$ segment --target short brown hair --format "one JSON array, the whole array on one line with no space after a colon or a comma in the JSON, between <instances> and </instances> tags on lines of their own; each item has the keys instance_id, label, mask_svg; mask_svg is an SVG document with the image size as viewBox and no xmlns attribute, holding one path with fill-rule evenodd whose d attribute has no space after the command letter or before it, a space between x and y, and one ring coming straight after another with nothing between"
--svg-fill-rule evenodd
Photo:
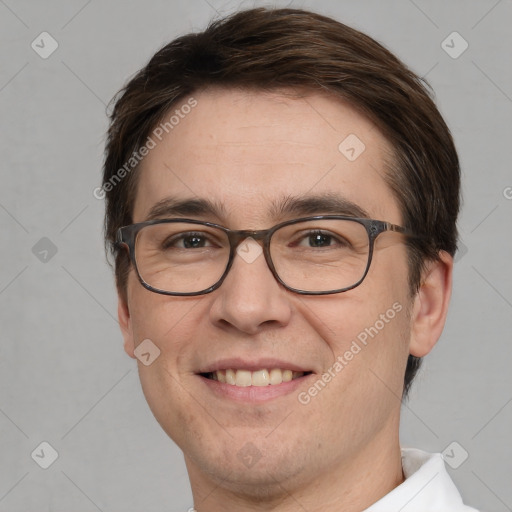
<instances>
[{"instance_id":1,"label":"short brown hair","mask_svg":"<svg viewBox=\"0 0 512 512\"><path fill-rule=\"evenodd\" d=\"M326 92L348 102L375 123L394 148L394 156L385 177L400 206L404 225L426 237L408 242L410 288L412 294L417 291L425 262L439 259L440 250L454 255L457 244L456 222L459 210L460 174L458 158L450 132L431 98L425 83L385 48L367 35L325 16L298 9L258 8L239 12L211 23L205 31L179 37L159 50L116 96L110 118L103 178L103 189L106 202L105 229L106 249L114 255L117 289L123 297L126 293L126 283L130 263L125 251L118 251L115 242L117 228L131 223L137 184L137 167L127 170L126 165L171 107L188 96L209 86L234 87L255 90L291 89ZM420 359L409 355L404 384L404 397L420 365Z\"/></svg>"}]
</instances>

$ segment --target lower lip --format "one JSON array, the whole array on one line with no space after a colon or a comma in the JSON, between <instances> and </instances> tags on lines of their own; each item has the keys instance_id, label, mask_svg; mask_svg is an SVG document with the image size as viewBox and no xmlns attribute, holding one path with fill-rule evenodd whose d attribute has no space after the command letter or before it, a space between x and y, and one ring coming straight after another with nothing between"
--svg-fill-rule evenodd
<instances>
[{"instance_id":1,"label":"lower lip","mask_svg":"<svg viewBox=\"0 0 512 512\"><path fill-rule=\"evenodd\" d=\"M293 393L297 388L303 384L305 380L313 374L309 374L277 385L257 386L252 386L242 387L221 382L198 375L199 377L212 392L221 397L241 402L259 403L264 402Z\"/></svg>"}]
</instances>

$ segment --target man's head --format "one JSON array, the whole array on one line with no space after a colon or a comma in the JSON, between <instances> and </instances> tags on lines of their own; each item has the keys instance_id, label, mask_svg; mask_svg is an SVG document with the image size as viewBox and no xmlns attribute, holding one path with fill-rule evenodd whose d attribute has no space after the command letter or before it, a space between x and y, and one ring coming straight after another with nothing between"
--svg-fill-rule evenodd
<instances>
[{"instance_id":1,"label":"man's head","mask_svg":"<svg viewBox=\"0 0 512 512\"><path fill-rule=\"evenodd\" d=\"M212 24L205 32L183 36L163 48L124 88L113 110L104 171L106 242L114 254L120 317L127 352L131 355L138 344L149 337L162 354L151 366L139 368L143 388L156 419L185 452L190 473L215 475L236 487L277 478L308 478L308 474L341 465L345 459L367 457L383 438L397 435L400 395L409 388L422 356L429 352L442 332L450 293L452 257L456 249L456 220L459 207L459 169L457 156L449 131L420 80L384 48L365 35L328 18L302 11L255 9ZM125 246L115 244L118 228L153 218L184 218L214 223L235 230L262 230L296 217L338 213L335 206L344 201L354 205L368 217L407 227L414 237L387 230L375 239L373 259L368 274L360 285L343 293L324 295L298 295L276 281L262 256L249 263L238 253L220 288L196 297L157 294L141 286ZM253 361L258 368L303 370L309 374L297 380L292 394L246 402L231 389L227 397L212 389L211 377L215 370L248 369ZM249 441L265 462L265 470L243 464L244 442ZM325 374L332 375L325 388L314 384ZM155 205L173 207L155 212Z\"/></svg>"}]
</instances>

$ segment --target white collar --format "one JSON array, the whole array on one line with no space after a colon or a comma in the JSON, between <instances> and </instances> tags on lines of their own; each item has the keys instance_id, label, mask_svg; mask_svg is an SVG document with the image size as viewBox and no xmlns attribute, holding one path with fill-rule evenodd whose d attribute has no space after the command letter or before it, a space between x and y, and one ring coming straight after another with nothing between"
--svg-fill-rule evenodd
<instances>
[{"instance_id":1,"label":"white collar","mask_svg":"<svg viewBox=\"0 0 512 512\"><path fill-rule=\"evenodd\" d=\"M445 512L449 510L453 512L477 512L476 510L463 504L462 498L446 470L442 454L431 454L414 448L402 448L402 465L406 480L384 497L363 512L419 512Z\"/></svg>"}]
</instances>

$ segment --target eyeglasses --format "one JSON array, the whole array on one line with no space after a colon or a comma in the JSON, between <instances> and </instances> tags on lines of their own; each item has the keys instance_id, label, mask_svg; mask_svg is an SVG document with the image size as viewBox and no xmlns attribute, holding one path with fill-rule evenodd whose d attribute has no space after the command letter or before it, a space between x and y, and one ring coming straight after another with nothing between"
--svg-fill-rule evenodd
<instances>
[{"instance_id":1,"label":"eyeglasses","mask_svg":"<svg viewBox=\"0 0 512 512\"><path fill-rule=\"evenodd\" d=\"M179 296L192 296L210 293L220 287L231 268L237 251L243 258L241 243L250 238L263 241L263 254L267 264L276 280L287 289L298 294L317 295L341 293L359 286L368 273L372 259L375 239L385 231L397 232L409 236L416 236L406 228L383 221L334 215L322 215L286 221L266 230L231 230L217 224L188 219L159 219L121 227L117 233L117 246L127 249L141 284L149 290L161 294ZM251 242L256 250L260 251L255 242Z\"/></svg>"}]
</instances>

